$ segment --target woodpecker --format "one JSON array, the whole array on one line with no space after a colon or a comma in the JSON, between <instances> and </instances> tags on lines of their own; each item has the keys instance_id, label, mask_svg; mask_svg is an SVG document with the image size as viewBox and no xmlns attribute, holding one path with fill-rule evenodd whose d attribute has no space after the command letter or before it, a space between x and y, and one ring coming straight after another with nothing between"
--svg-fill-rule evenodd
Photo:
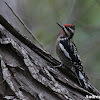
<instances>
[{"instance_id":1,"label":"woodpecker","mask_svg":"<svg viewBox=\"0 0 100 100\"><path fill-rule=\"evenodd\" d=\"M58 67L61 67L63 65L70 68L76 76L81 87L86 89L87 91L88 87L88 79L83 70L83 67L82 62L78 53L77 48L73 40L73 38L75 31L75 26L72 24L65 24L63 27L61 24L57 23L61 28L63 32L62 32L63 34L59 36L56 42L56 52L58 56L61 61L61 65L58 65Z\"/></svg>"}]
</instances>

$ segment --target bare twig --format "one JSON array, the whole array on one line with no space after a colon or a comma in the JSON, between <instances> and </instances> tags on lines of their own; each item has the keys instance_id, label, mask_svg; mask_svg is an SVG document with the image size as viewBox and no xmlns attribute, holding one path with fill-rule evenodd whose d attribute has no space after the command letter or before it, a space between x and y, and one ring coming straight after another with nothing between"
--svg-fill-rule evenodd
<instances>
[{"instance_id":1,"label":"bare twig","mask_svg":"<svg viewBox=\"0 0 100 100\"><path fill-rule=\"evenodd\" d=\"M7 2L4 1L5 3L9 8L12 12L18 19L24 27L32 37L40 46L43 50L44 51L49 54L50 53L46 50L47 49L43 47L43 46L38 40L35 36L34 34L33 36L33 34L24 23L15 12L10 6Z\"/></svg>"}]
</instances>

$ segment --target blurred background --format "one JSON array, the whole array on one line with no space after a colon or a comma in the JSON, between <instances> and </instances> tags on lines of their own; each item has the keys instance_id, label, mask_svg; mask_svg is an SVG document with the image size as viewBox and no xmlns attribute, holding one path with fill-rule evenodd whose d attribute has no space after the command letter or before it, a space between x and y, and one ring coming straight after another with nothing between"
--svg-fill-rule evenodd
<instances>
[{"instance_id":1,"label":"blurred background","mask_svg":"<svg viewBox=\"0 0 100 100\"><path fill-rule=\"evenodd\" d=\"M100 90L100 0L16 0L15 2L11 0L10 4L11 6L32 32L38 39L42 44L50 53L51 55L57 59L58 59L56 54L55 51L55 43L58 36L62 33L61 29L57 26L56 22L58 22L62 24L62 25L67 24L75 24L76 30L74 38L74 42L76 43L78 50L79 54L81 57L84 67L84 69L89 78L91 83L99 90ZM22 31L26 37L34 42L35 42L29 34L30 33L24 32L27 31L23 28L22 28L19 26Z\"/></svg>"}]
</instances>

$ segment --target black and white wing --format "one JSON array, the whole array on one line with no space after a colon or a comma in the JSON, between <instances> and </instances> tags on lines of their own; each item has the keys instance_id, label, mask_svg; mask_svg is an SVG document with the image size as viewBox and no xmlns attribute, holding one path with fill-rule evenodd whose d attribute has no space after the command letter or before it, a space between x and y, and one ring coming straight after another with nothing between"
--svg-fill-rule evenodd
<instances>
[{"instance_id":1,"label":"black and white wing","mask_svg":"<svg viewBox=\"0 0 100 100\"><path fill-rule=\"evenodd\" d=\"M78 56L78 52L75 44L68 39L62 39L64 40L60 40L59 45L61 49L64 53L67 58L72 61L73 64L80 66L82 66L82 64L79 54Z\"/></svg>"},{"instance_id":2,"label":"black and white wing","mask_svg":"<svg viewBox=\"0 0 100 100\"><path fill-rule=\"evenodd\" d=\"M83 70L83 68L81 60L79 54L78 56L78 52L76 46L73 42L68 39L62 39L64 40L60 40L59 45L65 56L72 62L74 67L72 68L76 69L74 71L76 75L81 86L85 88L86 89L88 89L88 78L85 74Z\"/></svg>"}]
</instances>

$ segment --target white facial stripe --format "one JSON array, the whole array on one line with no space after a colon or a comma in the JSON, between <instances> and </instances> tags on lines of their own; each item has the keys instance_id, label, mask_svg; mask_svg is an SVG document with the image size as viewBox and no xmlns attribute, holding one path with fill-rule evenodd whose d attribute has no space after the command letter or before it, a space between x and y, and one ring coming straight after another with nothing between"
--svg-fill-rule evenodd
<instances>
[{"instance_id":1,"label":"white facial stripe","mask_svg":"<svg viewBox=\"0 0 100 100\"><path fill-rule=\"evenodd\" d=\"M68 31L65 27L66 26L62 26L64 27L64 31L69 35L70 35Z\"/></svg>"},{"instance_id":2,"label":"white facial stripe","mask_svg":"<svg viewBox=\"0 0 100 100\"><path fill-rule=\"evenodd\" d=\"M61 49L64 53L66 56L67 57L72 60L69 54L65 49L63 45L60 43L59 44L59 45Z\"/></svg>"},{"instance_id":3,"label":"white facial stripe","mask_svg":"<svg viewBox=\"0 0 100 100\"><path fill-rule=\"evenodd\" d=\"M73 29L69 27L68 27L70 31L71 29L71 31L73 34L75 30L73 30Z\"/></svg>"},{"instance_id":4,"label":"white facial stripe","mask_svg":"<svg viewBox=\"0 0 100 100\"><path fill-rule=\"evenodd\" d=\"M66 30L65 26L63 26L66 33L68 33L67 28Z\"/></svg>"}]
</instances>

